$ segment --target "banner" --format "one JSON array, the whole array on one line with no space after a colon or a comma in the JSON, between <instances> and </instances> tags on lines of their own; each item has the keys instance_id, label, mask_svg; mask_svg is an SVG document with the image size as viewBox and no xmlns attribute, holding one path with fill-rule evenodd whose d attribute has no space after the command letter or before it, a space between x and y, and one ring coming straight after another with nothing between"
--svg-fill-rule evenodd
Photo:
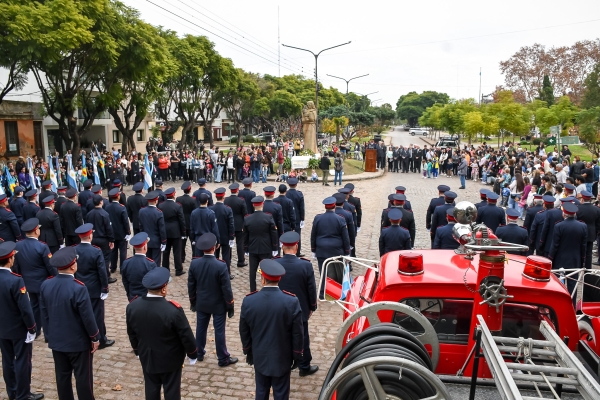
<instances>
[{"instance_id":1,"label":"banner","mask_svg":"<svg viewBox=\"0 0 600 400\"><path fill-rule=\"evenodd\" d=\"M78 191L79 191L79 189L77 183L77 176L72 164L72 156L68 156L67 179L68 186L72 187L73 188Z\"/></svg>"},{"instance_id":2,"label":"banner","mask_svg":"<svg viewBox=\"0 0 600 400\"><path fill-rule=\"evenodd\" d=\"M56 192L58 185L57 177L54 168L52 161L52 156L48 156L49 158L49 166L47 179L49 179L52 183L52 191Z\"/></svg>"},{"instance_id":3,"label":"banner","mask_svg":"<svg viewBox=\"0 0 600 400\"><path fill-rule=\"evenodd\" d=\"M29 156L27 159L27 163L28 167L30 180L32 189L37 189L36 179L34 174L33 163L32 165L32 160Z\"/></svg>"},{"instance_id":4,"label":"banner","mask_svg":"<svg viewBox=\"0 0 600 400\"><path fill-rule=\"evenodd\" d=\"M148 154L145 155L144 166L145 171L144 178L144 189L147 190L153 185L152 178L153 169L154 165L153 163L149 163L148 156Z\"/></svg>"},{"instance_id":5,"label":"banner","mask_svg":"<svg viewBox=\"0 0 600 400\"><path fill-rule=\"evenodd\" d=\"M88 179L87 166L86 162L85 153L82 153L81 158L82 156L82 174L81 181L82 183L86 181Z\"/></svg>"}]
</instances>

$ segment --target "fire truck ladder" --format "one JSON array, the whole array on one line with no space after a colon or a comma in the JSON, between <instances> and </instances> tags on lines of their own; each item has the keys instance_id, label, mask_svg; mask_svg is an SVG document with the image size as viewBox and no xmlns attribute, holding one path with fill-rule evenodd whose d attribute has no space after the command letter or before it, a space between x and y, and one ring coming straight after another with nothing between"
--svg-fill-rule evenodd
<instances>
[{"instance_id":1,"label":"fire truck ladder","mask_svg":"<svg viewBox=\"0 0 600 400\"><path fill-rule=\"evenodd\" d=\"M551 390L554 399L561 399L562 385L574 386L585 400L600 399L600 385L545 320L541 322L540 331L547 340L536 340L521 338L514 338L493 336L481 315L477 315L479 326L476 331L477 341L475 354L478 355L480 347L494 378L499 393L504 400L531 400L543 398L538 385L548 386L542 390ZM517 386L516 381L532 384L539 397L522 396ZM470 399L474 398L478 364L478 358L476 357L473 372ZM505 358L515 359L509 362ZM536 365L533 360L538 361Z\"/></svg>"}]
</instances>

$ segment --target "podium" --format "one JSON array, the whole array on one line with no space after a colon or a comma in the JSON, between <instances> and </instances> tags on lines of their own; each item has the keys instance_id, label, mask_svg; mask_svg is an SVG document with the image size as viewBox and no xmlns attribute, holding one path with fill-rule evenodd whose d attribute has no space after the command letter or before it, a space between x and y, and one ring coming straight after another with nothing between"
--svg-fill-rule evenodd
<instances>
[{"instance_id":1,"label":"podium","mask_svg":"<svg viewBox=\"0 0 600 400\"><path fill-rule=\"evenodd\" d=\"M365 160L365 172L376 172L377 160L377 150L375 149L366 149Z\"/></svg>"}]
</instances>

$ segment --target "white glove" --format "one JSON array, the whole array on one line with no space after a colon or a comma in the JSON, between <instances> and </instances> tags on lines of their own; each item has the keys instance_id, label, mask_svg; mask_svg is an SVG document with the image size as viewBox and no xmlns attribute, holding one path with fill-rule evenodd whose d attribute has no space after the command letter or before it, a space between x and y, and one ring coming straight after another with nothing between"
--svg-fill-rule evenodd
<instances>
[{"instance_id":1,"label":"white glove","mask_svg":"<svg viewBox=\"0 0 600 400\"><path fill-rule=\"evenodd\" d=\"M197 359L189 359L189 363L190 365L194 365L197 361Z\"/></svg>"},{"instance_id":2,"label":"white glove","mask_svg":"<svg viewBox=\"0 0 600 400\"><path fill-rule=\"evenodd\" d=\"M350 246L350 250L353 250L354 247Z\"/></svg>"},{"instance_id":3,"label":"white glove","mask_svg":"<svg viewBox=\"0 0 600 400\"><path fill-rule=\"evenodd\" d=\"M278 255L278 251L272 251L272 256L274 257Z\"/></svg>"},{"instance_id":4,"label":"white glove","mask_svg":"<svg viewBox=\"0 0 600 400\"><path fill-rule=\"evenodd\" d=\"M184 236L182 236L181 239L184 240L187 238Z\"/></svg>"},{"instance_id":5,"label":"white glove","mask_svg":"<svg viewBox=\"0 0 600 400\"><path fill-rule=\"evenodd\" d=\"M279 242L279 248L282 248L283 247L283 243L281 242Z\"/></svg>"},{"instance_id":6,"label":"white glove","mask_svg":"<svg viewBox=\"0 0 600 400\"><path fill-rule=\"evenodd\" d=\"M162 244L160 250L162 252L164 252L166 248L166 245L164 244Z\"/></svg>"},{"instance_id":7,"label":"white glove","mask_svg":"<svg viewBox=\"0 0 600 400\"><path fill-rule=\"evenodd\" d=\"M195 246L195 242L192 242L192 246Z\"/></svg>"},{"instance_id":8,"label":"white glove","mask_svg":"<svg viewBox=\"0 0 600 400\"><path fill-rule=\"evenodd\" d=\"M357 227L357 233L360 232L361 228L362 227Z\"/></svg>"},{"instance_id":9,"label":"white glove","mask_svg":"<svg viewBox=\"0 0 600 400\"><path fill-rule=\"evenodd\" d=\"M130 240L132 236L130 234L125 236L125 240L128 241Z\"/></svg>"},{"instance_id":10,"label":"white glove","mask_svg":"<svg viewBox=\"0 0 600 400\"><path fill-rule=\"evenodd\" d=\"M316 254L317 253L312 252L314 253L310 253L312 254L312 259L317 259Z\"/></svg>"},{"instance_id":11,"label":"white glove","mask_svg":"<svg viewBox=\"0 0 600 400\"><path fill-rule=\"evenodd\" d=\"M26 337L25 343L31 343L35 340L36 336L36 333L31 333L27 332Z\"/></svg>"},{"instance_id":12,"label":"white glove","mask_svg":"<svg viewBox=\"0 0 600 400\"><path fill-rule=\"evenodd\" d=\"M60 245L59 249L60 248L61 249L65 248L65 246L64 244Z\"/></svg>"},{"instance_id":13,"label":"white glove","mask_svg":"<svg viewBox=\"0 0 600 400\"><path fill-rule=\"evenodd\" d=\"M304 221L300 221L300 227L301 229L304 228Z\"/></svg>"},{"instance_id":14,"label":"white glove","mask_svg":"<svg viewBox=\"0 0 600 400\"><path fill-rule=\"evenodd\" d=\"M244 253L244 254L247 258L249 255L249 253Z\"/></svg>"},{"instance_id":15,"label":"white glove","mask_svg":"<svg viewBox=\"0 0 600 400\"><path fill-rule=\"evenodd\" d=\"M104 300L108 297L108 293L101 293L100 299L103 300Z\"/></svg>"}]
</instances>

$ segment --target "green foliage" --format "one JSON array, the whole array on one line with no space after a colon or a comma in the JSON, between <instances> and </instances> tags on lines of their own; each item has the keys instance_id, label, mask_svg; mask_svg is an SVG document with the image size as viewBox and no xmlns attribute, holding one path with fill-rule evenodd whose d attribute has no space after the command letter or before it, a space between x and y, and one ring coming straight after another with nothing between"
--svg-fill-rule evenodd
<instances>
[{"instance_id":1,"label":"green foliage","mask_svg":"<svg viewBox=\"0 0 600 400\"><path fill-rule=\"evenodd\" d=\"M301 101L293 94L287 91L283 90L276 90L273 95L269 100L269 105L271 116L274 118L285 118L296 115L299 115L302 109L303 105Z\"/></svg>"},{"instance_id":2,"label":"green foliage","mask_svg":"<svg viewBox=\"0 0 600 400\"><path fill-rule=\"evenodd\" d=\"M311 150L309 149L305 149L300 152L300 155L305 156L314 156L315 153Z\"/></svg>"},{"instance_id":3,"label":"green foliage","mask_svg":"<svg viewBox=\"0 0 600 400\"><path fill-rule=\"evenodd\" d=\"M310 160L309 158L308 168L311 169L317 169L319 168L320 160L316 158L311 158Z\"/></svg>"},{"instance_id":4,"label":"green foliage","mask_svg":"<svg viewBox=\"0 0 600 400\"><path fill-rule=\"evenodd\" d=\"M584 89L583 99L581 104L583 108L589 108L596 107L600 106L600 82L599 78L600 72L600 63L598 63L586 78L584 82L585 90Z\"/></svg>"},{"instance_id":5,"label":"green foliage","mask_svg":"<svg viewBox=\"0 0 600 400\"><path fill-rule=\"evenodd\" d=\"M550 82L550 79L548 75L544 75L542 87L539 91L539 100L546 102L547 106L551 106L553 105L555 100L554 95L554 90Z\"/></svg>"},{"instance_id":6,"label":"green foliage","mask_svg":"<svg viewBox=\"0 0 600 400\"><path fill-rule=\"evenodd\" d=\"M432 106L437 103L440 104L447 104L449 101L449 96L444 93L440 93L433 91L426 91L421 94L417 94L416 92L411 92L400 97L396 105L396 112L399 118L407 120L409 125L414 126L418 121L419 117L421 117L427 108Z\"/></svg>"},{"instance_id":7,"label":"green foliage","mask_svg":"<svg viewBox=\"0 0 600 400\"><path fill-rule=\"evenodd\" d=\"M584 142L586 146L595 156L599 156L600 126L600 106L590 108L580 111L577 117L577 121L579 125L579 131L580 139Z\"/></svg>"},{"instance_id":8,"label":"green foliage","mask_svg":"<svg viewBox=\"0 0 600 400\"><path fill-rule=\"evenodd\" d=\"M290 157L286 157L284 161L284 168L289 172L291 169L291 159Z\"/></svg>"},{"instance_id":9,"label":"green foliage","mask_svg":"<svg viewBox=\"0 0 600 400\"><path fill-rule=\"evenodd\" d=\"M246 135L245 137L244 135L244 142L250 143L254 143L255 141L255 140L254 136L250 135Z\"/></svg>"}]
</instances>

